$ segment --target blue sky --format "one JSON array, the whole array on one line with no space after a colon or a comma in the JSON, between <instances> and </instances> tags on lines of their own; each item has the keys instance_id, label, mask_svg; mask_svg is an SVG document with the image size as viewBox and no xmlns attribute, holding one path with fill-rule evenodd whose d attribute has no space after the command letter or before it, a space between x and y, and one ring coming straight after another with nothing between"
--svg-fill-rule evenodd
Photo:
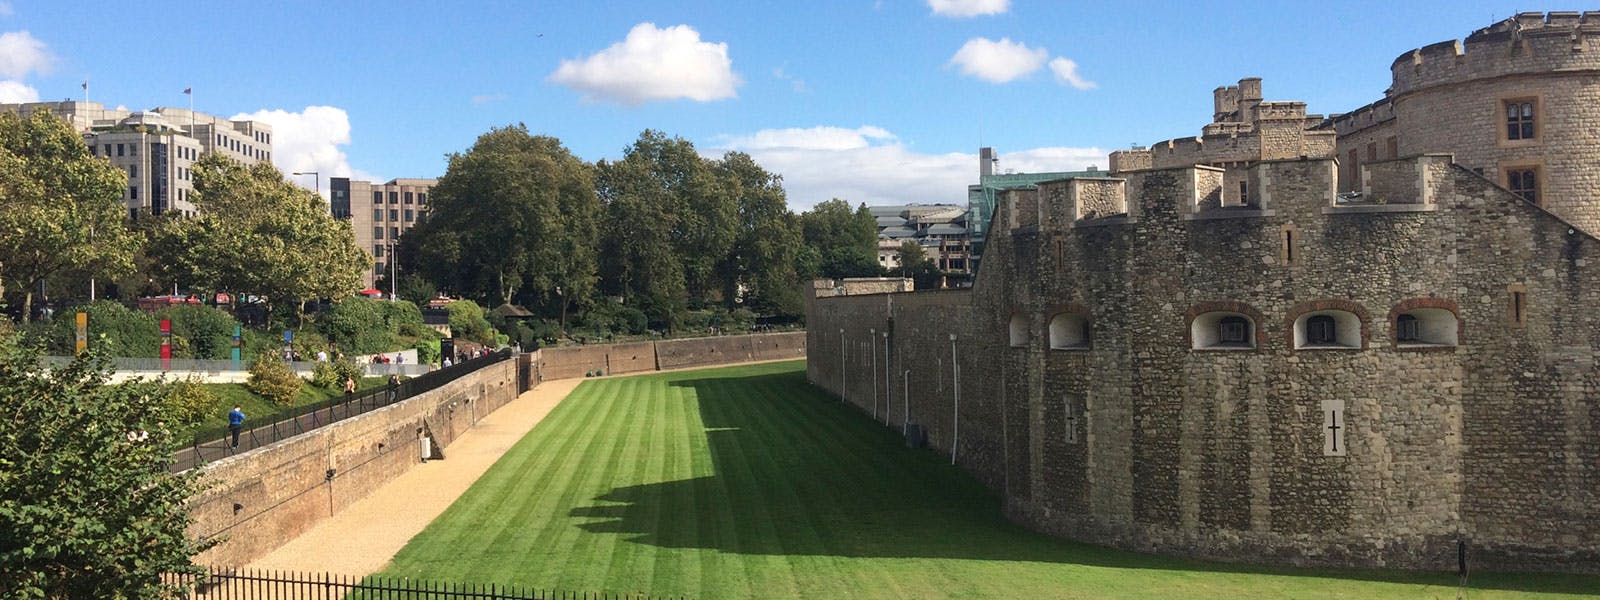
<instances>
[{"instance_id":1,"label":"blue sky","mask_svg":"<svg viewBox=\"0 0 1600 600\"><path fill-rule=\"evenodd\" d=\"M1103 167L1109 150L1197 134L1211 116L1211 89L1250 76L1263 77L1267 100L1304 100L1315 113L1344 112L1382 97L1392 59L1414 47L1458 37L1529 7L1502 2L1146 2L1078 3L1020 0L915 0L776 2L138 2L0 0L0 101L81 99L86 78L91 101L137 109L188 105L182 89L194 88L195 109L223 116L253 115L275 125L275 162L285 169L385 179L442 175L446 153L463 150L488 127L523 122L534 132L554 135L584 159L615 158L647 127L682 136L708 154L740 148L784 178L796 211L833 196L872 203L964 201L966 184L976 179L976 148L996 146L1003 170L1040 171ZM1539 10L1582 10L1568 2Z\"/></svg>"}]
</instances>

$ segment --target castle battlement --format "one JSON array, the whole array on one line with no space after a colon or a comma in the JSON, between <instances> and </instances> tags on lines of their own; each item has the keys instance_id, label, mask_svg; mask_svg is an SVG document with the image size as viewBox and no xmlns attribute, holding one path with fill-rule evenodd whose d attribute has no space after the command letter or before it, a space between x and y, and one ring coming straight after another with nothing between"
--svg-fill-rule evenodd
<instances>
[{"instance_id":1,"label":"castle battlement","mask_svg":"<svg viewBox=\"0 0 1600 600\"><path fill-rule=\"evenodd\" d=\"M1515 74L1547 74L1551 72L1600 70L1600 12L1583 12L1523 13L1472 33L1464 40L1448 40L1408 51L1397 57L1391 66L1393 82L1388 94L1390 98L1423 88Z\"/></svg>"}]
</instances>

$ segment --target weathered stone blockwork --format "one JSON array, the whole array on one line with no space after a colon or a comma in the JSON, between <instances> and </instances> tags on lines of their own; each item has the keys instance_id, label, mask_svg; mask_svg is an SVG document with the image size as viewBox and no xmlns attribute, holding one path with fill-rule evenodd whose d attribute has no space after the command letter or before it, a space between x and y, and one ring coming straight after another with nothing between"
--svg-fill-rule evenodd
<instances>
[{"instance_id":1,"label":"weathered stone blockwork","mask_svg":"<svg viewBox=\"0 0 1600 600\"><path fill-rule=\"evenodd\" d=\"M971 290L812 298L808 302L809 380L899 430L908 422L926 427L930 444L1005 496L1009 516L1042 531L1120 547L1245 562L1454 569L1457 540L1468 543L1475 569L1600 570L1600 310L1598 240L1440 156L1418 156L1388 166L1394 177L1375 177L1368 185L1393 204L1336 204L1337 166L1331 159L1263 161L1247 169L1258 206L1218 207L1206 200L1220 184L1203 166L1127 173L1125 218L1084 220L1065 217L1078 208L1046 184L1031 200L1002 204L977 283ZM1443 310L1456 318L1459 344L1396 344L1397 317L1413 310ZM1249 318L1254 347L1195 347L1194 320L1213 311ZM1349 345L1298 346L1307 317L1321 314L1349 317L1360 335ZM1089 344L1052 350L1050 321L1063 311L1088 314ZM1339 451L1329 453L1326 405L1338 401ZM1005 214L1020 206L1037 211L1033 219ZM1010 330L1014 315L1025 323L1020 340Z\"/></svg>"}]
</instances>

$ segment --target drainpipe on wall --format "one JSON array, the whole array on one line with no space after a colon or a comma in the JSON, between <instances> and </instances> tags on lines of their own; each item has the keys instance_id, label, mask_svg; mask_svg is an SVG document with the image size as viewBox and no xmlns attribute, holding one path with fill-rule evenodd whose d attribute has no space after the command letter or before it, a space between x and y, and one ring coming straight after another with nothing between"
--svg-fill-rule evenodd
<instances>
[{"instance_id":1,"label":"drainpipe on wall","mask_svg":"<svg viewBox=\"0 0 1600 600\"><path fill-rule=\"evenodd\" d=\"M957 461L957 452L959 437L959 401L960 397L959 368L957 361L956 348L957 334L952 333L948 336L951 342L952 363L952 374L954 398L953 407L953 429L951 447L951 464L955 465Z\"/></svg>"},{"instance_id":2,"label":"drainpipe on wall","mask_svg":"<svg viewBox=\"0 0 1600 600\"><path fill-rule=\"evenodd\" d=\"M890 406L892 398L892 383L890 347L890 341L887 329L882 335L884 340L885 350L885 397L884 424L889 426L890 418Z\"/></svg>"},{"instance_id":3,"label":"drainpipe on wall","mask_svg":"<svg viewBox=\"0 0 1600 600\"><path fill-rule=\"evenodd\" d=\"M902 435L906 436L909 432L909 369L903 370L903 404L904 408L902 428Z\"/></svg>"},{"instance_id":4,"label":"drainpipe on wall","mask_svg":"<svg viewBox=\"0 0 1600 600\"><path fill-rule=\"evenodd\" d=\"M871 360L869 374L873 382L872 410L874 421L877 417L877 404L876 355L873 341L877 333L875 328L869 329L868 347Z\"/></svg>"},{"instance_id":5,"label":"drainpipe on wall","mask_svg":"<svg viewBox=\"0 0 1600 600\"><path fill-rule=\"evenodd\" d=\"M841 361L840 378L841 382L840 389L840 398L842 403L845 402L846 386L846 354L845 329L839 329L841 343L839 351Z\"/></svg>"}]
</instances>

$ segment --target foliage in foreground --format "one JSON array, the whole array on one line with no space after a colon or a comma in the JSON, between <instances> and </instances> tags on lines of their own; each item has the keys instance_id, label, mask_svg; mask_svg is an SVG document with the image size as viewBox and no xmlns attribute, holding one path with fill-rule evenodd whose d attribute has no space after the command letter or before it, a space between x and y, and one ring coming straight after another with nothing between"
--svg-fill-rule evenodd
<instances>
[{"instance_id":1,"label":"foliage in foreground","mask_svg":"<svg viewBox=\"0 0 1600 600\"><path fill-rule=\"evenodd\" d=\"M161 581L162 574L196 572L189 558L213 544L189 538L186 532L190 519L184 502L200 489L196 474L168 474L165 465L179 446L169 426L181 417L166 408L167 391L158 381L107 385L108 364L100 354L51 371L37 368L37 354L0 339L0 588L7 598L39 599L172 597Z\"/></svg>"},{"instance_id":2,"label":"foliage in foreground","mask_svg":"<svg viewBox=\"0 0 1600 600\"><path fill-rule=\"evenodd\" d=\"M303 382L279 356L268 352L258 355L250 367L247 386L250 391L267 398L282 407L293 403Z\"/></svg>"}]
</instances>

